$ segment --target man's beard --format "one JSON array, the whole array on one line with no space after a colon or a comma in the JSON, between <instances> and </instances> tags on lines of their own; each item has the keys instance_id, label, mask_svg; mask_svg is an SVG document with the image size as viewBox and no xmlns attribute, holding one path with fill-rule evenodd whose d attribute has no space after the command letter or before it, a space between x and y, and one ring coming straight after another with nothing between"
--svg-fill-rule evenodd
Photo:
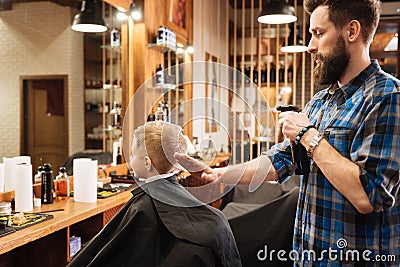
<instances>
[{"instance_id":1,"label":"man's beard","mask_svg":"<svg viewBox=\"0 0 400 267\"><path fill-rule=\"evenodd\" d=\"M318 66L314 68L314 72L315 82L320 85L327 84L331 84L336 83L345 71L349 63L350 55L346 48L345 42L342 36L340 36L335 45L332 52L327 55L318 54L314 54L313 59L318 58L320 62Z\"/></svg>"}]
</instances>

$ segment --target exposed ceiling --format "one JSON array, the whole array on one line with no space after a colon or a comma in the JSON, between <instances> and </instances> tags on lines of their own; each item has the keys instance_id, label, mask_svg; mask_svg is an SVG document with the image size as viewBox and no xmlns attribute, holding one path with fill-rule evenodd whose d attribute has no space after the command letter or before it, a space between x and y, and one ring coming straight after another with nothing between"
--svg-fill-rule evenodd
<instances>
[{"instance_id":1,"label":"exposed ceiling","mask_svg":"<svg viewBox=\"0 0 400 267\"><path fill-rule=\"evenodd\" d=\"M377 58L399 58L400 52L386 52L383 50L396 33L400 33L400 12L396 9L400 8L400 1L398 0L383 0L381 20L379 25L374 39L370 49L372 57ZM259 9L260 3L264 3L269 2L266 0L228 0L232 8L236 6L239 9L241 9L244 3L245 7L249 9L253 6L255 10ZM297 5L302 5L304 0L297 0ZM294 0L289 0L288 2L293 5ZM399 3L398 5L393 3Z\"/></svg>"},{"instance_id":2,"label":"exposed ceiling","mask_svg":"<svg viewBox=\"0 0 400 267\"><path fill-rule=\"evenodd\" d=\"M14 4L28 2L34 2L45 1L43 0L4 0L0 1L0 11L4 10L8 10L12 9L12 5ZM68 6L80 9L81 5L81 0L51 0L49 1L64 6Z\"/></svg>"},{"instance_id":3,"label":"exposed ceiling","mask_svg":"<svg viewBox=\"0 0 400 267\"><path fill-rule=\"evenodd\" d=\"M8 10L12 8L12 4L19 3L28 2L32 2L47 1L45 0L0 0L0 11L4 10ZM77 9L80 9L83 0L46 0L52 2L53 2L62 6L68 6L73 7ZM122 7L126 9L129 8L129 4L130 4L132 0L103 0L106 2L113 5Z\"/></svg>"},{"instance_id":4,"label":"exposed ceiling","mask_svg":"<svg viewBox=\"0 0 400 267\"><path fill-rule=\"evenodd\" d=\"M399 16L388 16L382 15L380 23L376 35L373 42L371 46L371 53L375 53L377 56L384 51L383 49L394 35L396 33L400 33L400 21ZM243 2L247 8L249 8L253 5L255 9L258 9L260 2L259 0L229 0L232 7L236 5L241 9ZM0 3L0 10L12 9L12 4L19 3L28 2L32 2L45 1L43 0L2 0ZM63 6L69 6L78 9L82 8L81 7L82 0L50 0L50 1ZM393 57L397 57L399 52L392 53L385 53L386 56ZM382 3L391 2L400 2L395 0L383 0ZM121 4L125 4L129 0L119 0ZM303 0L298 0L296 4L301 5ZM104 0L107 2L114 2L118 0ZM294 0L288 1L293 5ZM261 2L265 2L265 0L261 0L262 1Z\"/></svg>"},{"instance_id":5,"label":"exposed ceiling","mask_svg":"<svg viewBox=\"0 0 400 267\"><path fill-rule=\"evenodd\" d=\"M229 0L230 5L233 7L234 7L236 1L237 8L241 9L244 1L246 8L251 8L252 3L252 1L255 8L258 9L260 4L260 0ZM381 2L385 3L386 2L397 2L400 0L382 0ZM303 3L303 0L297 0L297 4L300 5L304 4ZM269 2L266 0L261 0L261 4L262 2L263 4ZM294 2L294 0L290 0L286 2L288 2L291 4L295 3ZM219 0L222 1L224 0Z\"/></svg>"}]
</instances>

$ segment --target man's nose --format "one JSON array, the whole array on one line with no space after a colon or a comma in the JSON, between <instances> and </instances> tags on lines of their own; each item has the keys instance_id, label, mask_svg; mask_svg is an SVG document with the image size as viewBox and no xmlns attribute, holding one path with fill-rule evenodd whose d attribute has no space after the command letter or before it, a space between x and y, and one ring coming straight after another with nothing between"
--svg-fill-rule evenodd
<instances>
[{"instance_id":1,"label":"man's nose","mask_svg":"<svg viewBox=\"0 0 400 267\"><path fill-rule=\"evenodd\" d=\"M314 53L318 52L317 51L317 47L313 37L312 37L309 42L307 49L307 52L311 54Z\"/></svg>"}]
</instances>

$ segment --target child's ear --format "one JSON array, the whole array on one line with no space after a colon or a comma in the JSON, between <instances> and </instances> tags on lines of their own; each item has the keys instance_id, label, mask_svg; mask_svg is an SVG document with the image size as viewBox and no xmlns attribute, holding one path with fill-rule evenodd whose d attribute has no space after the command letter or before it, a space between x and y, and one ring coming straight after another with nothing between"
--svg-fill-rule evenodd
<instances>
[{"instance_id":1,"label":"child's ear","mask_svg":"<svg viewBox=\"0 0 400 267\"><path fill-rule=\"evenodd\" d=\"M147 156L145 156L144 159L145 169L148 171L150 171L152 167L152 163L150 158Z\"/></svg>"}]
</instances>

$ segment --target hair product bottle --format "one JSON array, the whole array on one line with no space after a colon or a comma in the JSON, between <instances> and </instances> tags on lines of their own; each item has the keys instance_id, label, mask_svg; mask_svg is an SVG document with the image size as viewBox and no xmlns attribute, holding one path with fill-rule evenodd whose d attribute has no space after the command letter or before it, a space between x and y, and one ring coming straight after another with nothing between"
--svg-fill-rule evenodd
<instances>
[{"instance_id":1,"label":"hair product bottle","mask_svg":"<svg viewBox=\"0 0 400 267\"><path fill-rule=\"evenodd\" d=\"M53 203L53 182L51 166L48 162L43 165L43 170L41 178L42 178L41 196L41 200L42 204L49 204Z\"/></svg>"}]
</instances>

